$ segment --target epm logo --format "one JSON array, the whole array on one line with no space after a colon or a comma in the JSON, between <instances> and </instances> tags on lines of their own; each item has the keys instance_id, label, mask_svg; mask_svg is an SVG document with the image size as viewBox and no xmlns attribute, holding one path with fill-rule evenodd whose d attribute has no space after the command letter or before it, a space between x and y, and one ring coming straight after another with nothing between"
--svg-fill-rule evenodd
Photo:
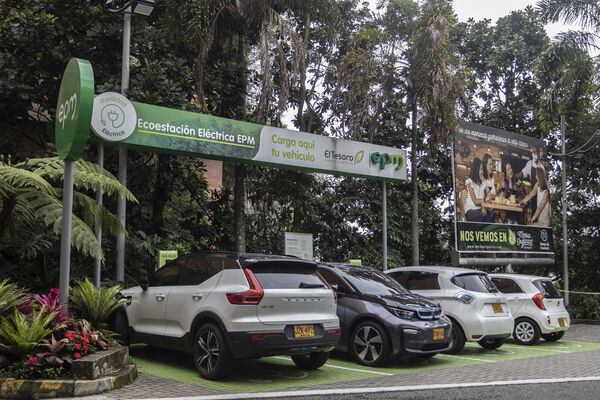
<instances>
[{"instance_id":1,"label":"epm logo","mask_svg":"<svg viewBox=\"0 0 600 400\"><path fill-rule=\"evenodd\" d=\"M389 164L393 164L396 165L395 170L400 170L404 165L404 157L399 154L393 154L375 152L371 154L371 159L372 163L379 164L381 170L385 169L385 166Z\"/></svg>"}]
</instances>

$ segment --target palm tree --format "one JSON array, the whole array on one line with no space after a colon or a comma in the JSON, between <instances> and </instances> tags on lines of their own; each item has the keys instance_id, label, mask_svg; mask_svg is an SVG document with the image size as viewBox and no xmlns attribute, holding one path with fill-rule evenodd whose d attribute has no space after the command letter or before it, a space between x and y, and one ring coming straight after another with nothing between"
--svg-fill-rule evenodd
<instances>
[{"instance_id":1,"label":"palm tree","mask_svg":"<svg viewBox=\"0 0 600 400\"><path fill-rule=\"evenodd\" d=\"M277 122L286 107L290 89L296 82L304 61L303 42L290 25L275 8L277 2L270 0L217 0L213 1L197 0L185 2L165 0L166 21L173 29L173 33L181 38L184 43L196 52L195 83L195 104L201 112L209 113L204 84L204 77L208 55L216 42L222 57L227 58L230 67L239 72L231 85L240 89L232 97L228 109L217 110L217 114L228 118L247 119L247 97L250 90L248 79L251 49L254 48L261 82L260 87L256 90L257 100L253 112L253 122L263 124L273 121ZM245 210L246 198L245 181L246 167L238 164L235 168L234 179L234 230L236 251L245 251ZM272 104L275 91L273 70L277 70L279 98L276 104ZM291 58L286 56L285 46L291 48ZM290 5L282 2L284 9L289 9Z\"/></svg>"},{"instance_id":2,"label":"palm tree","mask_svg":"<svg viewBox=\"0 0 600 400\"><path fill-rule=\"evenodd\" d=\"M408 52L408 63L407 67L409 103L412 115L411 157L411 190L412 196L411 219L412 265L419 265L419 227L418 223L419 213L418 166L419 136L427 134L430 155L434 154L437 147L442 144L448 144L456 131L458 123L456 111L458 99L462 97L463 89L465 85L459 70L454 64L449 44L449 37L455 18L451 4L444 0L428 0L421 6L421 10Z\"/></svg>"},{"instance_id":3,"label":"palm tree","mask_svg":"<svg viewBox=\"0 0 600 400\"><path fill-rule=\"evenodd\" d=\"M0 157L0 238L4 237L6 233L21 230L35 237L35 224L40 221L48 227L52 227L54 233L60 234L62 215L62 188L52 186L63 180L64 161L57 158L38 158L12 165L10 158ZM137 201L131 192L125 187L111 174L94 163L79 160L74 163L74 187L82 191L75 191L73 200L75 209L79 212L80 216L73 215L72 241L71 245L86 255L103 259L103 253L92 230L99 222L111 232L115 233L123 228L118 219L83 191L93 192L101 185L103 192L109 195L115 194L126 197L130 201Z\"/></svg>"}]
</instances>

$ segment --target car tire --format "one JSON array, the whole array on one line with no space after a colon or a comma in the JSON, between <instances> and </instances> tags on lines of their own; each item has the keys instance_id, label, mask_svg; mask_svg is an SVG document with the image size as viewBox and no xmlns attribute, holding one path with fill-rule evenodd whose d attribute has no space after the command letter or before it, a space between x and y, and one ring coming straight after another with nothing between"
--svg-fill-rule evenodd
<instances>
[{"instance_id":1,"label":"car tire","mask_svg":"<svg viewBox=\"0 0 600 400\"><path fill-rule=\"evenodd\" d=\"M117 334L117 338L124 346L129 346L130 342L129 331L129 326L127 317L124 311L120 310L114 314L112 322L111 330Z\"/></svg>"},{"instance_id":2,"label":"car tire","mask_svg":"<svg viewBox=\"0 0 600 400\"><path fill-rule=\"evenodd\" d=\"M466 341L465 335L461 327L456 321L452 320L451 335L451 347L443 353L452 354L456 354L462 351L465 345Z\"/></svg>"},{"instance_id":3,"label":"car tire","mask_svg":"<svg viewBox=\"0 0 600 400\"><path fill-rule=\"evenodd\" d=\"M232 363L233 358L230 353L222 332L219 327L211 323L200 326L195 335L192 350L194 363L201 376L205 379L212 380L220 379L226 375Z\"/></svg>"},{"instance_id":4,"label":"car tire","mask_svg":"<svg viewBox=\"0 0 600 400\"><path fill-rule=\"evenodd\" d=\"M349 348L352 355L357 363L367 366L381 366L387 359L390 355L391 351L391 345L390 340L386 331L379 323L372 321L364 321L355 327L350 338Z\"/></svg>"},{"instance_id":5,"label":"car tire","mask_svg":"<svg viewBox=\"0 0 600 400\"><path fill-rule=\"evenodd\" d=\"M541 334L540 330L536 322L529 318L523 317L515 320L515 324L513 332L513 338L517 344L524 345L533 345L537 344L540 338Z\"/></svg>"},{"instance_id":6,"label":"car tire","mask_svg":"<svg viewBox=\"0 0 600 400\"><path fill-rule=\"evenodd\" d=\"M566 331L557 331L559 332L554 332L546 334L541 334L541 337L545 340L550 342L554 342L559 340L564 336L565 332Z\"/></svg>"},{"instance_id":7,"label":"car tire","mask_svg":"<svg viewBox=\"0 0 600 400\"><path fill-rule=\"evenodd\" d=\"M494 339L482 339L478 341L478 344L482 347L486 349L492 350L496 349L500 347L505 343L506 339L504 338L498 338Z\"/></svg>"},{"instance_id":8,"label":"car tire","mask_svg":"<svg viewBox=\"0 0 600 400\"><path fill-rule=\"evenodd\" d=\"M314 352L309 354L303 355L292 355L291 358L297 367L302 370L314 370L319 368L324 365L327 361L329 357L329 352Z\"/></svg>"}]
</instances>

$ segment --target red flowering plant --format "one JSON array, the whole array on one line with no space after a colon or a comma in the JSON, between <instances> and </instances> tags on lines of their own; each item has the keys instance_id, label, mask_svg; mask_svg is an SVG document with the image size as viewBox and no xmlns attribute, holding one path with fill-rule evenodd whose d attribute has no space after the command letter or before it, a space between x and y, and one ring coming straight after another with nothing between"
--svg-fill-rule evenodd
<instances>
[{"instance_id":1,"label":"red flowering plant","mask_svg":"<svg viewBox=\"0 0 600 400\"><path fill-rule=\"evenodd\" d=\"M67 354L66 359L78 359L86 355L108 348L109 344L103 337L102 332L92 330L89 322L85 320L80 320L76 322L68 321L66 322L67 328L65 334L66 343L65 344Z\"/></svg>"}]
</instances>

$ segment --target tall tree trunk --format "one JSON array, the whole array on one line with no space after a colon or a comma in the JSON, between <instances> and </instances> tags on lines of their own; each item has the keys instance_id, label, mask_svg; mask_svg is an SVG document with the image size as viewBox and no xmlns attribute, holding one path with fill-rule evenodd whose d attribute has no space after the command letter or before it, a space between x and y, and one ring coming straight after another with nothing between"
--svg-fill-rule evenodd
<instances>
[{"instance_id":1,"label":"tall tree trunk","mask_svg":"<svg viewBox=\"0 0 600 400\"><path fill-rule=\"evenodd\" d=\"M234 170L234 196L233 203L234 209L234 251L239 252L246 252L245 222L245 208L246 200L245 181L246 169L245 165L240 164L236 164Z\"/></svg>"},{"instance_id":2,"label":"tall tree trunk","mask_svg":"<svg viewBox=\"0 0 600 400\"><path fill-rule=\"evenodd\" d=\"M304 116L304 105L306 98L306 70L308 65L308 61L307 59L302 67L300 81L300 92L298 104L298 110L297 117L299 125L299 130L303 132L309 132L310 126L306 127ZM311 14L307 13L305 26L304 45L304 54L306 55L308 52L308 46L310 27L310 15Z\"/></svg>"},{"instance_id":3,"label":"tall tree trunk","mask_svg":"<svg viewBox=\"0 0 600 400\"><path fill-rule=\"evenodd\" d=\"M412 125L411 148L411 194L412 198L411 217L412 265L417 266L419 265L419 227L418 223L419 218L418 199L419 194L418 191L418 172L417 159L418 155L417 136L417 116L416 105L412 111Z\"/></svg>"}]
</instances>

